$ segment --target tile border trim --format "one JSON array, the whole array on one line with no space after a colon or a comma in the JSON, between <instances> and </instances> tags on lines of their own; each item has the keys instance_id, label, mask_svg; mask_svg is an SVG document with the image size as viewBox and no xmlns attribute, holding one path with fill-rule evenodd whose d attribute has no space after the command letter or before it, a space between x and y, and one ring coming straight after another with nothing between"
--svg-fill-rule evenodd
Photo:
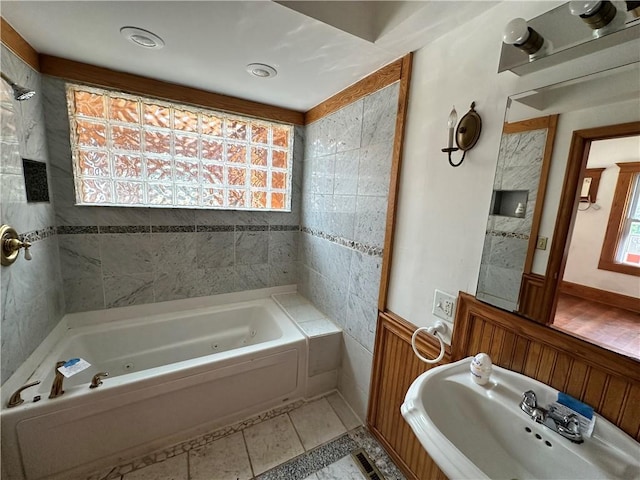
<instances>
[{"instance_id":1,"label":"tile border trim","mask_svg":"<svg viewBox=\"0 0 640 480\"><path fill-rule=\"evenodd\" d=\"M498 237L509 238L513 238L525 240L529 240L530 236L529 234L511 232L507 232L495 230L486 230L486 234L491 236Z\"/></svg>"},{"instance_id":2,"label":"tile border trim","mask_svg":"<svg viewBox=\"0 0 640 480\"><path fill-rule=\"evenodd\" d=\"M19 235L20 240L29 242L33 244L33 243L56 235L56 227L52 226L48 226L41 229L38 229L20 234Z\"/></svg>"},{"instance_id":3,"label":"tile border trim","mask_svg":"<svg viewBox=\"0 0 640 480\"><path fill-rule=\"evenodd\" d=\"M46 227L54 232L49 234L49 236L56 233L60 235L93 234L125 234L148 233L179 233L224 232L263 231L291 231L295 232L300 230L299 225L153 225L149 226L141 225L115 226L68 226ZM24 235L34 234L30 232ZM34 232L41 232L39 229Z\"/></svg>"},{"instance_id":4,"label":"tile border trim","mask_svg":"<svg viewBox=\"0 0 640 480\"><path fill-rule=\"evenodd\" d=\"M381 257L383 256L383 248L369 245L342 237L306 227L301 227L300 231L311 235L354 250L367 255Z\"/></svg>"},{"instance_id":5,"label":"tile border trim","mask_svg":"<svg viewBox=\"0 0 640 480\"><path fill-rule=\"evenodd\" d=\"M151 226L139 226L135 225L133 226L98 226L98 230L100 234L120 234L127 233L125 234L144 233L151 233Z\"/></svg>"}]
</instances>

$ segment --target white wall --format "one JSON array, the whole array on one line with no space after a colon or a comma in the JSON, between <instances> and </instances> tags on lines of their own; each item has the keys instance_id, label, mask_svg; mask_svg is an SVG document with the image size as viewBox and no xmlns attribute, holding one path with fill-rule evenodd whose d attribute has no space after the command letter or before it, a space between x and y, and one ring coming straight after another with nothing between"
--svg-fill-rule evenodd
<instances>
[{"instance_id":1,"label":"white wall","mask_svg":"<svg viewBox=\"0 0 640 480\"><path fill-rule=\"evenodd\" d=\"M592 108L569 112L560 114L551 162L547 192L539 231L539 235L549 238L547 250L535 250L532 271L541 275L545 274L550 251L553 246L551 241L553 234L559 205L565 170L571 144L572 132L575 130L628 122L640 119L640 97L630 101L600 106Z\"/></svg>"},{"instance_id":2,"label":"white wall","mask_svg":"<svg viewBox=\"0 0 640 480\"><path fill-rule=\"evenodd\" d=\"M640 282L636 276L598 269L598 263L608 221L619 170L615 163L640 161L640 136L592 142L587 168L606 168L601 177L596 202L601 207L598 211L593 208L578 212L572 235L563 279L570 282L636 297L640 296ZM580 208L586 208L583 203Z\"/></svg>"},{"instance_id":3,"label":"white wall","mask_svg":"<svg viewBox=\"0 0 640 480\"><path fill-rule=\"evenodd\" d=\"M557 6L563 2L504 2L416 52L413 67L403 164L400 184L399 207L388 304L390 309L418 326L429 325L433 320L431 313L434 289L439 288L456 295L459 291L475 293L485 229L506 102L509 95L593 72L619 64L619 56L637 57L637 46L605 52L520 78L509 72L497 74L503 26L514 17L532 18ZM482 137L460 168L451 168L441 150L447 141L446 124L451 105L455 104L459 113L463 115L474 99L483 121Z\"/></svg>"}]
</instances>

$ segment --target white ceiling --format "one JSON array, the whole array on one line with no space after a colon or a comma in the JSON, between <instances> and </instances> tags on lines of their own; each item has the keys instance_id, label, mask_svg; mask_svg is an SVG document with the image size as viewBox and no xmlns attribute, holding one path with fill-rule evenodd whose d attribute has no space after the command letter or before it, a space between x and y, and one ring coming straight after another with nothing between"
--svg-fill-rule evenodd
<instances>
[{"instance_id":1,"label":"white ceiling","mask_svg":"<svg viewBox=\"0 0 640 480\"><path fill-rule=\"evenodd\" d=\"M390 62L427 44L497 3L477 1L385 2L346 2L192 1L20 1L2 0L1 14L38 52L180 84L301 111L307 110ZM148 50L135 46L118 33L122 26L135 26L154 32L166 42L162 50ZM267 80L251 77L245 70L245 65L255 62L270 64L278 70L278 76Z\"/></svg>"}]
</instances>

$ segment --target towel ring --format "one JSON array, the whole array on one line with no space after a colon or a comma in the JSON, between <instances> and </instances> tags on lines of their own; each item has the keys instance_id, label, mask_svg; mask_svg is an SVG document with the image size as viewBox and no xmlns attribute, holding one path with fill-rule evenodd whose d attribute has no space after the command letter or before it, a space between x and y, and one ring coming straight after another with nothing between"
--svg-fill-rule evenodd
<instances>
[{"instance_id":1,"label":"towel ring","mask_svg":"<svg viewBox=\"0 0 640 480\"><path fill-rule=\"evenodd\" d=\"M445 352L445 344L441 335L446 331L446 326L442 321L437 321L434 326L426 327L421 327L415 330L412 336L411 342L412 348L416 356L422 361L428 364L434 364L440 362L444 356ZM440 354L434 359L429 359L421 355L418 351L416 345L416 340L417 336L421 331L425 331L430 334L434 335L438 339L440 346Z\"/></svg>"}]
</instances>

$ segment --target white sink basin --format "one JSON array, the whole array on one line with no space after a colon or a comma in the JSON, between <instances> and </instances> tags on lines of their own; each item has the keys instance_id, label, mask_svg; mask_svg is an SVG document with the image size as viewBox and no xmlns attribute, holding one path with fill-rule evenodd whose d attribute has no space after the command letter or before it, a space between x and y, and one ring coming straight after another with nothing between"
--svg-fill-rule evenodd
<instances>
[{"instance_id":1,"label":"white sink basin","mask_svg":"<svg viewBox=\"0 0 640 480\"><path fill-rule=\"evenodd\" d=\"M417 378L408 390L401 411L422 445L449 479L592 479L640 479L640 444L598 414L593 435L585 438L583 444L576 444L531 419L519 406L524 391L532 390L536 393L539 405L546 405L557 399L557 390L528 377L494 366L490 381L484 387L474 383L469 372L472 357L432 369Z\"/></svg>"}]
</instances>

